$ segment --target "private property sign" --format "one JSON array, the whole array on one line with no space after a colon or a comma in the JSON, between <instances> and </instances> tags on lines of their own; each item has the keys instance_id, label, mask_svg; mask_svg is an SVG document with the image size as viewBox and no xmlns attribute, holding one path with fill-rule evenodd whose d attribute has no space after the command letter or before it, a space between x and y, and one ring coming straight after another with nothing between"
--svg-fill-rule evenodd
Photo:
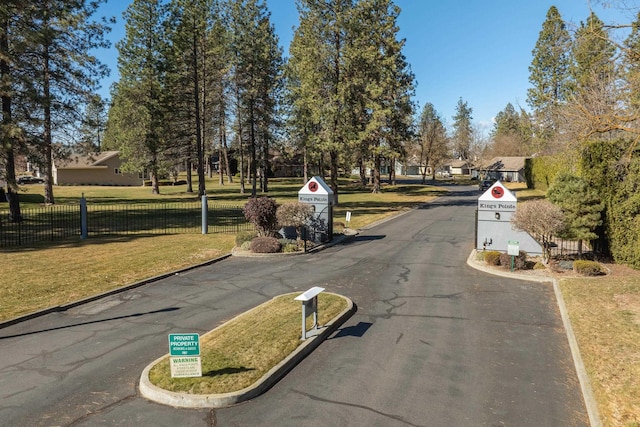
<instances>
[{"instance_id":1,"label":"private property sign","mask_svg":"<svg viewBox=\"0 0 640 427\"><path fill-rule=\"evenodd\" d=\"M195 333L188 333L186 334L169 334L170 364L172 378L198 377L202 377L199 339L199 334Z\"/></svg>"},{"instance_id":2,"label":"private property sign","mask_svg":"<svg viewBox=\"0 0 640 427\"><path fill-rule=\"evenodd\" d=\"M169 334L169 342L170 356L200 356L199 339L199 334L195 333L188 333L186 334Z\"/></svg>"}]
</instances>

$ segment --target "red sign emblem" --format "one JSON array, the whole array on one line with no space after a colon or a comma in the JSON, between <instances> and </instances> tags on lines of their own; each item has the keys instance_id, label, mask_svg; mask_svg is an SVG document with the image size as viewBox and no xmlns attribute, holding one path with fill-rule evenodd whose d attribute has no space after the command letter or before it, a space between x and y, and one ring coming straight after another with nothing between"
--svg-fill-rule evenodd
<instances>
[{"instance_id":1,"label":"red sign emblem","mask_svg":"<svg viewBox=\"0 0 640 427\"><path fill-rule=\"evenodd\" d=\"M504 195L504 189L501 187L497 186L491 189L491 195L495 198L499 199L500 198Z\"/></svg>"},{"instance_id":2,"label":"red sign emblem","mask_svg":"<svg viewBox=\"0 0 640 427\"><path fill-rule=\"evenodd\" d=\"M313 181L309 183L308 187L311 192L316 192L318 189L318 183L314 181Z\"/></svg>"}]
</instances>

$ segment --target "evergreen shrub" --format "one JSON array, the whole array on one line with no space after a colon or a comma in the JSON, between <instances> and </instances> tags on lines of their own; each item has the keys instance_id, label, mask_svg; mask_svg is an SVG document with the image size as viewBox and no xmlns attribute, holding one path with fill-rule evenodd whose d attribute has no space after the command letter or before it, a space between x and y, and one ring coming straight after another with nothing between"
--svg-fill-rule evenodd
<instances>
[{"instance_id":1,"label":"evergreen shrub","mask_svg":"<svg viewBox=\"0 0 640 427\"><path fill-rule=\"evenodd\" d=\"M573 264L573 268L575 272L585 276L596 276L605 274L603 267L599 263L595 261L585 260L576 260Z\"/></svg>"}]
</instances>

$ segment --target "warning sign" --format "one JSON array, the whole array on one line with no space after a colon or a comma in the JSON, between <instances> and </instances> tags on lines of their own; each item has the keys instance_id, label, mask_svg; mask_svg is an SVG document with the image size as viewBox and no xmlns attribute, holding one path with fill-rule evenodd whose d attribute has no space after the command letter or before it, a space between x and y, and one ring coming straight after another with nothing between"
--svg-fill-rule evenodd
<instances>
[{"instance_id":1,"label":"warning sign","mask_svg":"<svg viewBox=\"0 0 640 427\"><path fill-rule=\"evenodd\" d=\"M198 356L194 357L170 357L171 378L202 377L201 360L202 359Z\"/></svg>"}]
</instances>

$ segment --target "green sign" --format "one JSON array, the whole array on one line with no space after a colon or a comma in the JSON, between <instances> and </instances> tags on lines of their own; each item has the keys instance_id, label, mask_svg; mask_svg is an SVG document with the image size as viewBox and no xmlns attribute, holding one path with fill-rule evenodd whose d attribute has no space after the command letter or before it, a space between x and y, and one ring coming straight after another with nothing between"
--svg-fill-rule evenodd
<instances>
[{"instance_id":1,"label":"green sign","mask_svg":"<svg viewBox=\"0 0 640 427\"><path fill-rule=\"evenodd\" d=\"M195 333L190 333L188 334L169 334L168 338L169 340L169 344L170 356L200 356L199 334Z\"/></svg>"}]
</instances>

